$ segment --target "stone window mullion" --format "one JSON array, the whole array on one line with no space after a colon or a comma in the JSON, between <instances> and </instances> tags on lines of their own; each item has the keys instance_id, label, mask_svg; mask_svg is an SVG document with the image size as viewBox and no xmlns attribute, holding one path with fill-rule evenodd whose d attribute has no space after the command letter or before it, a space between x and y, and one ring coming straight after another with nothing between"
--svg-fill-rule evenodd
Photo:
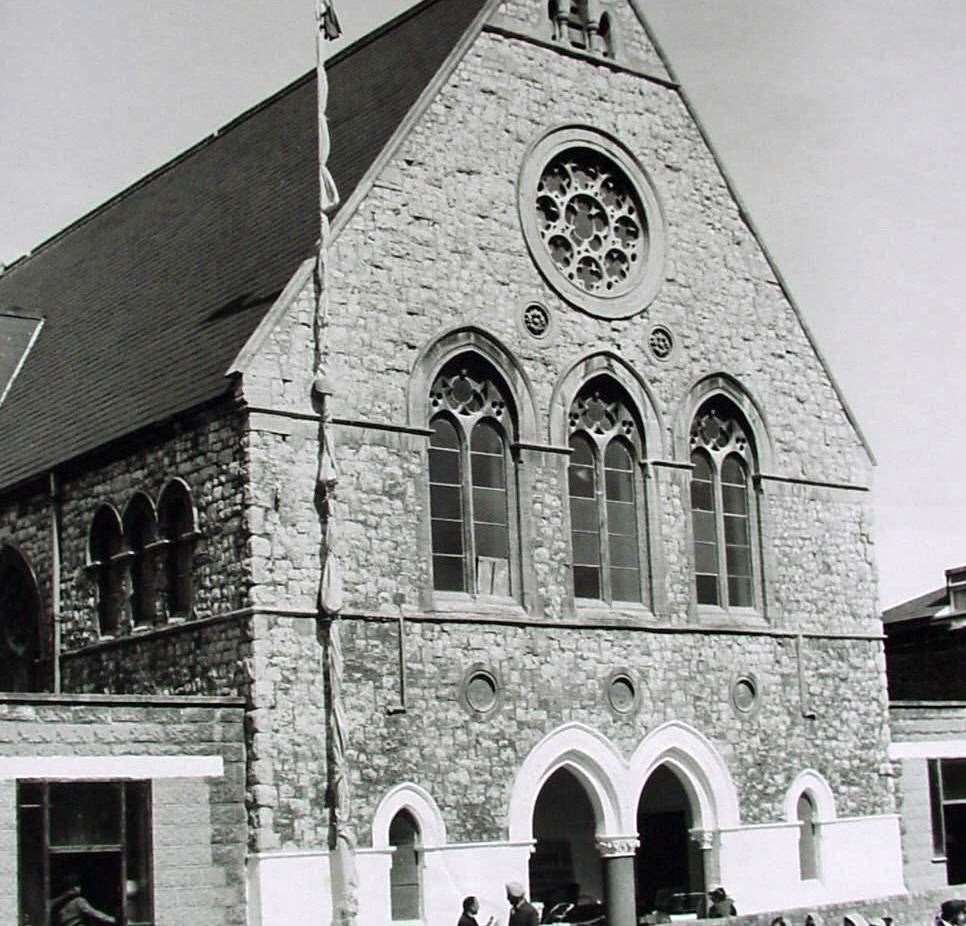
<instances>
[{"instance_id":1,"label":"stone window mullion","mask_svg":"<svg viewBox=\"0 0 966 926\"><path fill-rule=\"evenodd\" d=\"M610 571L611 567L611 556L607 515L606 473L604 462L604 449L599 443L595 441L596 498L598 518L600 557L601 589L601 598L609 604L613 601Z\"/></svg>"},{"instance_id":2,"label":"stone window mullion","mask_svg":"<svg viewBox=\"0 0 966 926\"><path fill-rule=\"evenodd\" d=\"M712 457L712 468L713 490L715 498L715 528L717 540L716 557L719 602L725 608L729 607L726 543L724 524L724 502L721 479L720 459Z\"/></svg>"},{"instance_id":3,"label":"stone window mullion","mask_svg":"<svg viewBox=\"0 0 966 926\"><path fill-rule=\"evenodd\" d=\"M469 594L475 597L478 593L477 559L476 550L474 502L473 495L472 462L470 450L470 444L472 428L475 423L475 419L469 422L460 420L460 447L463 506L464 568L466 578L465 589Z\"/></svg>"}]
</instances>

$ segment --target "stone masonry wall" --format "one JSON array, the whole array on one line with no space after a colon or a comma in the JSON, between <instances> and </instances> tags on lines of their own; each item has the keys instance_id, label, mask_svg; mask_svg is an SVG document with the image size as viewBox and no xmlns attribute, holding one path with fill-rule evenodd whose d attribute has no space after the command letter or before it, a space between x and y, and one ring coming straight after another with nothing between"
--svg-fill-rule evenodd
<instances>
[{"instance_id":1,"label":"stone masonry wall","mask_svg":"<svg viewBox=\"0 0 966 926\"><path fill-rule=\"evenodd\" d=\"M244 437L244 414L221 407L183 420L174 432L157 431L128 452L62 481L62 536L62 643L66 652L97 640L96 587L85 572L89 532L94 513L101 502L111 502L123 516L124 508L136 491L145 491L156 504L162 488L171 478L182 478L190 488L197 515L197 538L193 566L194 600L193 617L203 618L243 607L248 601L247 539L242 514L248 467ZM123 620L118 635L131 634L131 626Z\"/></svg>"},{"instance_id":2,"label":"stone masonry wall","mask_svg":"<svg viewBox=\"0 0 966 926\"><path fill-rule=\"evenodd\" d=\"M0 698L0 756L169 756L220 755L225 763L223 778L157 780L152 784L153 850L157 926L178 926L187 922L199 926L242 926L245 922L245 753L242 706L228 701L188 701L49 696ZM10 840L16 841L16 793L12 783L0 783L0 842L10 850L0 852L5 868L0 895L0 920L16 922L17 857Z\"/></svg>"},{"instance_id":3,"label":"stone masonry wall","mask_svg":"<svg viewBox=\"0 0 966 926\"><path fill-rule=\"evenodd\" d=\"M239 617L186 623L96 645L64 655L61 660L63 690L77 693L247 696L255 677L251 623L251 618Z\"/></svg>"},{"instance_id":4,"label":"stone masonry wall","mask_svg":"<svg viewBox=\"0 0 966 926\"><path fill-rule=\"evenodd\" d=\"M366 821L386 788L407 778L427 788L442 805L452 840L501 838L507 789L527 750L555 725L580 718L629 750L662 719L687 720L715 740L738 782L745 822L777 820L784 789L803 768L816 768L830 780L841 815L894 812L892 768L883 766L888 732L868 492L870 461L833 387L678 95L672 88L517 39L484 31L351 215L339 215L331 259L323 363L332 389L330 435L339 467L338 522L348 615L410 613L410 713L388 717L384 709L397 701L395 624L346 619L347 712L358 821ZM410 391L426 352L444 331L472 326L500 343L526 373L516 379L530 394L537 420L522 440L550 444L560 416L558 384L585 356L606 352L647 384L648 459L687 463L687 399L695 383L720 372L737 378L760 409L766 426L755 436L766 477L757 495L762 526L763 612L744 622L746 636L687 633L703 622L694 610L687 470L666 466L650 468L652 609L575 614L570 578L565 454L523 448L516 456L525 597L499 611L510 623L488 623L471 602L445 625L418 619L436 607L431 591L425 430L429 413L410 413ZM526 149L546 128L564 123L593 125L621 139L646 170L662 202L667 224L667 259L659 295L641 315L621 320L596 319L567 305L545 282L527 252L518 217L517 184ZM314 502L319 426L311 417L313 280L310 274L245 371L245 397L270 409L251 413L252 596L261 607L312 613L319 585L318 528ZM257 624L254 656L266 682L253 699L265 750L256 749L258 846L322 844L309 823L295 824L305 800L321 819L320 784L301 774L295 757L306 739L284 729L290 702L320 697L318 643L290 617ZM468 664L493 663L506 685L507 704L486 724L469 719L458 703L457 686ZM604 673L631 663L645 696L633 720L617 720L599 699ZM749 719L734 715L727 698L733 672L752 668L764 686L762 708ZM803 660L814 721L802 718L794 638L768 635L773 630L869 635L874 639L805 639ZM551 335L536 341L520 326L520 311L530 301L542 302L552 313ZM646 345L651 324L670 326L677 344L670 361L657 361ZM644 63L658 60L633 17L623 17L622 34ZM507 0L501 15L533 25L547 4ZM581 628L604 620L652 630Z\"/></svg>"},{"instance_id":5,"label":"stone masonry wall","mask_svg":"<svg viewBox=\"0 0 966 926\"><path fill-rule=\"evenodd\" d=\"M397 629L391 621L345 620L346 677L345 692L355 814L360 839L368 839L373 812L388 788L408 780L429 790L440 807L452 843L503 839L512 780L526 755L541 738L563 722L580 721L607 735L627 759L646 734L671 718L689 723L709 737L722 755L737 786L743 824L781 821L785 792L798 773L810 767L826 777L834 793L838 816L894 813L892 768L884 760L888 738L883 693L866 685L881 669L881 643L808 639L802 644L807 697L816 719L803 719L794 639L706 634L660 634L599 628L482 626L414 620L407 624L407 713L389 716L386 709L399 702ZM486 665L502 682L500 709L480 720L459 703L464 672L476 664ZM616 669L630 670L640 692L639 710L625 717L611 710L604 696L605 678ZM758 710L743 716L731 704L731 682L737 671L754 673L761 693Z\"/></svg>"}]
</instances>

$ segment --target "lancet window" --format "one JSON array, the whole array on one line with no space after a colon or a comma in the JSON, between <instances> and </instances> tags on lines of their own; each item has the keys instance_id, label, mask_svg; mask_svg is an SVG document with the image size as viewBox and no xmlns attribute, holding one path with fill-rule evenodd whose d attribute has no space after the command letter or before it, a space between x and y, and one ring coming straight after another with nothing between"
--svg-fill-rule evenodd
<instances>
[{"instance_id":1,"label":"lancet window","mask_svg":"<svg viewBox=\"0 0 966 926\"><path fill-rule=\"evenodd\" d=\"M191 494L187 486L180 479L174 479L165 486L159 501L159 523L160 535L163 546L164 578L164 594L168 619L190 617L193 605L193 564L195 544L198 537Z\"/></svg>"},{"instance_id":2,"label":"lancet window","mask_svg":"<svg viewBox=\"0 0 966 926\"><path fill-rule=\"evenodd\" d=\"M569 421L571 455L568 470L574 592L577 599L642 602L642 564L639 526L643 510L638 461L641 455L641 436L628 401L617 384L604 377L592 381L579 392L571 407Z\"/></svg>"},{"instance_id":3,"label":"lancet window","mask_svg":"<svg viewBox=\"0 0 966 926\"><path fill-rule=\"evenodd\" d=\"M462 355L446 365L437 377L430 391L430 424L429 461L433 580L435 590L506 597L515 594L513 551L515 546L513 464L507 444L513 432L512 405L508 400L507 391L495 369L474 355Z\"/></svg>"},{"instance_id":4,"label":"lancet window","mask_svg":"<svg viewBox=\"0 0 966 926\"><path fill-rule=\"evenodd\" d=\"M755 608L755 508L751 490L751 476L755 468L754 450L747 425L737 407L723 396L716 396L702 406L693 420L690 436L692 472L691 489L691 507L694 542L695 584L698 604L734 608Z\"/></svg>"},{"instance_id":5,"label":"lancet window","mask_svg":"<svg viewBox=\"0 0 966 926\"><path fill-rule=\"evenodd\" d=\"M89 560L88 567L96 584L97 610L99 631L102 636L116 635L125 605L125 588L126 556L121 522L116 510L110 504L103 504L98 508L93 519L89 537Z\"/></svg>"},{"instance_id":6,"label":"lancet window","mask_svg":"<svg viewBox=\"0 0 966 926\"><path fill-rule=\"evenodd\" d=\"M136 626L150 624L155 620L157 607L157 566L158 544L157 521L153 506L147 496L139 492L132 499L125 512L124 519L124 535L129 556L128 561L130 581L129 590L129 603L132 622Z\"/></svg>"}]
</instances>

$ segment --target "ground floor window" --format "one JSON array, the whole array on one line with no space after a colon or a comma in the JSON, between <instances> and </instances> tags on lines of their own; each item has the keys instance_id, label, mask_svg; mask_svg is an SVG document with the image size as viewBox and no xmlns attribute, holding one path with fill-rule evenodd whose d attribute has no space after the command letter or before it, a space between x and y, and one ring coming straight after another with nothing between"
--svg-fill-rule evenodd
<instances>
[{"instance_id":1,"label":"ground floor window","mask_svg":"<svg viewBox=\"0 0 966 926\"><path fill-rule=\"evenodd\" d=\"M91 781L75 782L19 781L18 786L18 857L20 926L42 926L59 922L55 912L78 895L73 885L78 886L83 897L92 907L116 919L119 926L152 926L150 784L145 782Z\"/></svg>"},{"instance_id":2,"label":"ground floor window","mask_svg":"<svg viewBox=\"0 0 966 926\"><path fill-rule=\"evenodd\" d=\"M933 844L933 854L938 859L945 859L948 885L966 882L966 759L933 759L928 761Z\"/></svg>"}]
</instances>

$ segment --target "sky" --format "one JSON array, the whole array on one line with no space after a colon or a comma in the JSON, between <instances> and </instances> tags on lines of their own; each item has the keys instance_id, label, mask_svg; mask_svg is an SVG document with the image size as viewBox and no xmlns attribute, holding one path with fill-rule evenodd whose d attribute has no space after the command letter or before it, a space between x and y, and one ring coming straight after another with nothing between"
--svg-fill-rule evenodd
<instances>
[{"instance_id":1,"label":"sky","mask_svg":"<svg viewBox=\"0 0 966 926\"><path fill-rule=\"evenodd\" d=\"M809 325L879 461L875 476L876 541L883 607L941 586L945 568L966 563L966 484L953 471L966 454L966 380L961 367L966 329L959 303L966 291L966 186L960 175L966 160L966 5L958 0L643 0L648 19ZM0 261L11 262L75 219L308 70L315 63L314 0L0 0ZM412 0L335 0L345 36L329 46L330 54L412 4Z\"/></svg>"}]
</instances>

